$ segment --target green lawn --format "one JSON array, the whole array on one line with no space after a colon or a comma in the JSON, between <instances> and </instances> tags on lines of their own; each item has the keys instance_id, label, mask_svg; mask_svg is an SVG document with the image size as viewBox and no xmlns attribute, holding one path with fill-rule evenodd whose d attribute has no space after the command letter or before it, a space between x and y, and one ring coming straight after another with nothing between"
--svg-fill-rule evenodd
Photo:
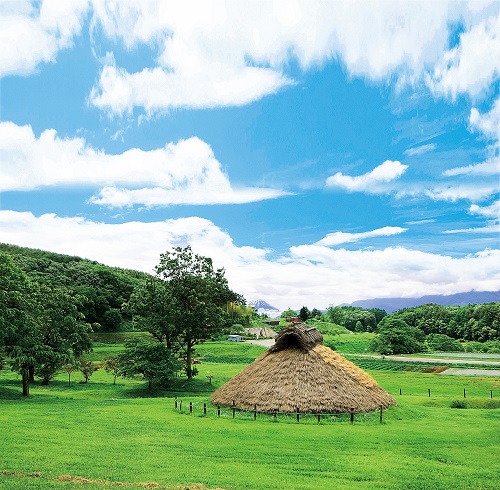
<instances>
[{"instance_id":1,"label":"green lawn","mask_svg":"<svg viewBox=\"0 0 500 490\"><path fill-rule=\"evenodd\" d=\"M203 416L203 403L208 403L212 391L246 366L240 360L257 356L262 350L246 344L212 343L197 348L201 359L220 359L197 365L201 375L190 384L182 377L167 391L159 389L148 391L144 382L119 379L114 387L111 376L99 369L85 385L80 373L74 373L71 388L63 374L48 387L32 384L30 399L21 398L21 380L7 370L0 371L0 424L2 436L0 448L0 489L102 489L120 481L133 489L146 488L303 489L497 489L500 479L500 408L484 408L500 404L500 378L449 376L410 372L372 371L378 382L398 400L398 406L384 412L383 424L379 424L378 415L358 416L352 426L347 419L335 423L324 418L319 426L314 417L304 419L298 424L293 416L279 417L275 423L273 416L238 414L234 420L230 411L225 410L220 418L209 404L208 416ZM454 409L449 406L455 400L462 400L465 387L469 406L482 408ZM96 358L115 347L102 345L94 354ZM175 397L183 402L182 414L174 408ZM189 401L194 404L194 414L189 414ZM213 375L213 385L208 384L206 375Z\"/></svg>"}]
</instances>

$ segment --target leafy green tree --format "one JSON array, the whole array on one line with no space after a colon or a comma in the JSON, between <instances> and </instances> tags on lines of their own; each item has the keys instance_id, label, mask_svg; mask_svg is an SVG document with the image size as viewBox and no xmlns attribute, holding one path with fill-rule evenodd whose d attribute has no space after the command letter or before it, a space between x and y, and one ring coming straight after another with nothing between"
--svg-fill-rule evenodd
<instances>
[{"instance_id":1,"label":"leafy green tree","mask_svg":"<svg viewBox=\"0 0 500 490\"><path fill-rule=\"evenodd\" d=\"M313 308L311 311L310 318L314 319L317 318L319 318L318 319L322 317L322 315L321 311L316 308Z\"/></svg>"},{"instance_id":2,"label":"leafy green tree","mask_svg":"<svg viewBox=\"0 0 500 490\"><path fill-rule=\"evenodd\" d=\"M120 365L117 357L115 356L112 356L105 358L103 362L103 366L106 372L113 375L114 378L113 383L115 386L117 377L120 373Z\"/></svg>"},{"instance_id":3,"label":"leafy green tree","mask_svg":"<svg viewBox=\"0 0 500 490\"><path fill-rule=\"evenodd\" d=\"M179 348L176 337L175 326L173 323L173 319L170 314L167 283L158 277L150 276L144 283L137 287L131 296L129 302L125 304L123 309L132 316L134 326L140 330L146 331L150 332L153 337L160 342L165 342L168 348L172 350L178 350Z\"/></svg>"},{"instance_id":4,"label":"leafy green tree","mask_svg":"<svg viewBox=\"0 0 500 490\"><path fill-rule=\"evenodd\" d=\"M125 351L119 354L117 358L120 376L132 378L141 377L147 381L150 389L153 381L158 382L163 385L167 385L169 382L181 368L181 363L175 358L170 349L163 343L155 339L141 339L128 340L125 347Z\"/></svg>"},{"instance_id":5,"label":"leafy green tree","mask_svg":"<svg viewBox=\"0 0 500 490\"><path fill-rule=\"evenodd\" d=\"M0 343L5 353L11 360L11 368L22 376L23 392L24 397L29 395L29 383L38 362L41 340L41 334L32 314L35 306L31 293L31 285L27 276L13 261L10 255L0 253Z\"/></svg>"},{"instance_id":6,"label":"leafy green tree","mask_svg":"<svg viewBox=\"0 0 500 490\"><path fill-rule=\"evenodd\" d=\"M444 334L430 334L425 337L425 341L430 351L453 352L463 352L464 350L463 346L459 341L448 336Z\"/></svg>"},{"instance_id":7,"label":"leafy green tree","mask_svg":"<svg viewBox=\"0 0 500 490\"><path fill-rule=\"evenodd\" d=\"M103 324L106 330L110 330L115 331L119 329L123 321L122 316L119 310L115 308L111 308L105 312L103 316Z\"/></svg>"},{"instance_id":8,"label":"leafy green tree","mask_svg":"<svg viewBox=\"0 0 500 490\"><path fill-rule=\"evenodd\" d=\"M79 364L78 360L73 357L67 357L63 362L62 366L68 375L68 386L71 386L71 374L79 370Z\"/></svg>"},{"instance_id":9,"label":"leafy green tree","mask_svg":"<svg viewBox=\"0 0 500 490\"><path fill-rule=\"evenodd\" d=\"M78 359L79 365L79 369L82 374L84 377L84 382L87 383L90 378L95 371L97 370L97 366L90 360L86 359L82 357Z\"/></svg>"},{"instance_id":10,"label":"leafy green tree","mask_svg":"<svg viewBox=\"0 0 500 490\"><path fill-rule=\"evenodd\" d=\"M298 316L297 312L289 307L289 308L282 312L281 314L281 318L293 317L297 317Z\"/></svg>"},{"instance_id":11,"label":"leafy green tree","mask_svg":"<svg viewBox=\"0 0 500 490\"><path fill-rule=\"evenodd\" d=\"M83 315L78 311L79 297L72 297L67 290L60 288L50 288L44 285L38 285L34 288L37 307L36 314L41 336L41 341L44 347L38 359L38 363L34 373L42 379L42 384L48 384L55 374L62 366L63 361L72 355L79 357L85 352L89 352L92 346L90 337L91 329L89 325L83 321Z\"/></svg>"},{"instance_id":12,"label":"leafy green tree","mask_svg":"<svg viewBox=\"0 0 500 490\"><path fill-rule=\"evenodd\" d=\"M306 322L310 317L310 313L309 309L305 306L304 306L300 309L298 317L304 322Z\"/></svg>"},{"instance_id":13,"label":"leafy green tree","mask_svg":"<svg viewBox=\"0 0 500 490\"><path fill-rule=\"evenodd\" d=\"M193 253L190 246L185 248L177 247L171 251L161 254L159 263L156 269L157 278L162 281L165 292L165 323L173 327L173 332L175 339L185 352L187 378L191 381L193 374L193 369L191 365L194 346L205 341L219 333L229 323L229 317L225 309L228 302L244 302L243 298L230 290L223 269L214 270L211 259Z\"/></svg>"},{"instance_id":14,"label":"leafy green tree","mask_svg":"<svg viewBox=\"0 0 500 490\"><path fill-rule=\"evenodd\" d=\"M345 325L346 314L344 309L342 307L336 306L330 306L328 309L326 314L329 319L330 322L338 325L343 326Z\"/></svg>"},{"instance_id":15,"label":"leafy green tree","mask_svg":"<svg viewBox=\"0 0 500 490\"><path fill-rule=\"evenodd\" d=\"M409 326L401 319L387 317L382 320L378 327L379 333L372 342L371 348L374 352L378 352L385 355L411 353L422 352L424 349L423 339L424 341L424 335L418 328Z\"/></svg>"}]
</instances>

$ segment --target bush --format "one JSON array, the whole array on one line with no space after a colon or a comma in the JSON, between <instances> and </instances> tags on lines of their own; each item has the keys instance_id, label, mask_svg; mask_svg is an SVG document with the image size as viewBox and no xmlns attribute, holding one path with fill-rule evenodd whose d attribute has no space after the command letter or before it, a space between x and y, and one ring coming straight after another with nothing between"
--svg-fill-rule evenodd
<instances>
[{"instance_id":1,"label":"bush","mask_svg":"<svg viewBox=\"0 0 500 490\"><path fill-rule=\"evenodd\" d=\"M467 402L464 400L454 400L451 404L450 406L451 408L466 409L467 407Z\"/></svg>"},{"instance_id":2,"label":"bush","mask_svg":"<svg viewBox=\"0 0 500 490\"><path fill-rule=\"evenodd\" d=\"M461 343L457 340L450 337L444 334L430 334L425 337L425 341L430 351L453 352L463 352L464 348Z\"/></svg>"},{"instance_id":3,"label":"bush","mask_svg":"<svg viewBox=\"0 0 500 490\"><path fill-rule=\"evenodd\" d=\"M422 331L415 327L408 326L403 320L395 318L385 317L378 326L379 334L372 342L371 347L373 351L384 355L399 354L408 354L420 352L424 350L423 338L424 338Z\"/></svg>"}]
</instances>

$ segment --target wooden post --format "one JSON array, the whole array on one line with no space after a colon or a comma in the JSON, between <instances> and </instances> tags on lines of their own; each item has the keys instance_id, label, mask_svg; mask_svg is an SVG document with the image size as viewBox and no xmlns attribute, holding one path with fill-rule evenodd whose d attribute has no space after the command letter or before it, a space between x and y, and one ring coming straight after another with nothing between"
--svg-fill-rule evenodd
<instances>
[{"instance_id":1,"label":"wooden post","mask_svg":"<svg viewBox=\"0 0 500 490\"><path fill-rule=\"evenodd\" d=\"M235 402L233 399L232 408L232 416L234 420L235 417Z\"/></svg>"},{"instance_id":2,"label":"wooden post","mask_svg":"<svg viewBox=\"0 0 500 490\"><path fill-rule=\"evenodd\" d=\"M431 395L431 391L432 390L428 389L428 394L429 398Z\"/></svg>"},{"instance_id":3,"label":"wooden post","mask_svg":"<svg viewBox=\"0 0 500 490\"><path fill-rule=\"evenodd\" d=\"M206 403L204 403L204 415L208 414L207 413L207 410Z\"/></svg>"},{"instance_id":4,"label":"wooden post","mask_svg":"<svg viewBox=\"0 0 500 490\"><path fill-rule=\"evenodd\" d=\"M490 392L490 398L493 398L492 391L491 389Z\"/></svg>"},{"instance_id":5,"label":"wooden post","mask_svg":"<svg viewBox=\"0 0 500 490\"><path fill-rule=\"evenodd\" d=\"M299 409L297 406L296 417L298 424L300 421L300 414Z\"/></svg>"},{"instance_id":6,"label":"wooden post","mask_svg":"<svg viewBox=\"0 0 500 490\"><path fill-rule=\"evenodd\" d=\"M382 424L383 420L383 407L381 404L380 409L380 424Z\"/></svg>"},{"instance_id":7,"label":"wooden post","mask_svg":"<svg viewBox=\"0 0 500 490\"><path fill-rule=\"evenodd\" d=\"M317 414L317 417L318 425L321 421L321 414L319 411Z\"/></svg>"},{"instance_id":8,"label":"wooden post","mask_svg":"<svg viewBox=\"0 0 500 490\"><path fill-rule=\"evenodd\" d=\"M464 398L466 398L466 390L464 387L463 394Z\"/></svg>"},{"instance_id":9,"label":"wooden post","mask_svg":"<svg viewBox=\"0 0 500 490\"><path fill-rule=\"evenodd\" d=\"M257 414L257 409L255 404L254 406L254 420L256 420Z\"/></svg>"},{"instance_id":10,"label":"wooden post","mask_svg":"<svg viewBox=\"0 0 500 490\"><path fill-rule=\"evenodd\" d=\"M273 415L275 422L277 419L277 409L274 409L273 411Z\"/></svg>"},{"instance_id":11,"label":"wooden post","mask_svg":"<svg viewBox=\"0 0 500 490\"><path fill-rule=\"evenodd\" d=\"M402 390L400 387L399 392L399 394L402 395Z\"/></svg>"},{"instance_id":12,"label":"wooden post","mask_svg":"<svg viewBox=\"0 0 500 490\"><path fill-rule=\"evenodd\" d=\"M175 397L175 408L176 410L178 406L177 397Z\"/></svg>"},{"instance_id":13,"label":"wooden post","mask_svg":"<svg viewBox=\"0 0 500 490\"><path fill-rule=\"evenodd\" d=\"M350 413L350 423L353 424L354 422L354 410L355 409L351 408Z\"/></svg>"},{"instance_id":14,"label":"wooden post","mask_svg":"<svg viewBox=\"0 0 500 490\"><path fill-rule=\"evenodd\" d=\"M220 406L217 406L217 414L219 418L220 416Z\"/></svg>"},{"instance_id":15,"label":"wooden post","mask_svg":"<svg viewBox=\"0 0 500 490\"><path fill-rule=\"evenodd\" d=\"M189 405L189 410L191 414L192 412L192 402L190 402Z\"/></svg>"},{"instance_id":16,"label":"wooden post","mask_svg":"<svg viewBox=\"0 0 500 490\"><path fill-rule=\"evenodd\" d=\"M182 400L180 400L179 411L182 411Z\"/></svg>"}]
</instances>

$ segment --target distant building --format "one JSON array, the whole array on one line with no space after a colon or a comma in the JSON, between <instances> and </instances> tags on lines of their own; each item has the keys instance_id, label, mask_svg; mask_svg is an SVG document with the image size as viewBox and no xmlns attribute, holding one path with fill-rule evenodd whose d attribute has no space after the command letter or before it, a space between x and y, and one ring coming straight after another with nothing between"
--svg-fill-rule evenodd
<instances>
[{"instance_id":1,"label":"distant building","mask_svg":"<svg viewBox=\"0 0 500 490\"><path fill-rule=\"evenodd\" d=\"M228 341L237 342L241 342L244 340L243 336L235 334L231 334L233 335L228 335L227 339Z\"/></svg>"}]
</instances>

